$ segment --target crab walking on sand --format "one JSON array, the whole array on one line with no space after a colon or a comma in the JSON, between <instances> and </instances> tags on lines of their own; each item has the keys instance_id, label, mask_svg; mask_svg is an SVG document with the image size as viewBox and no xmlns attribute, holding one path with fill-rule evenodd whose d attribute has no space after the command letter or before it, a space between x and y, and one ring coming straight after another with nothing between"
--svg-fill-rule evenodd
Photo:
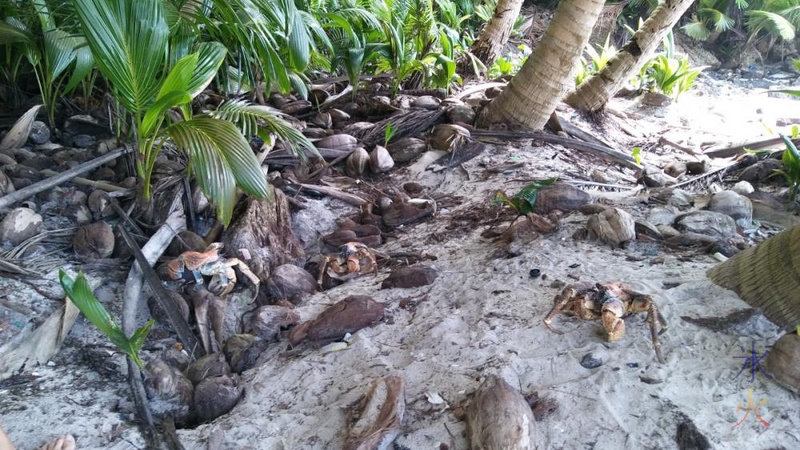
<instances>
[{"instance_id":1,"label":"crab walking on sand","mask_svg":"<svg viewBox=\"0 0 800 450\"><path fill-rule=\"evenodd\" d=\"M320 271L318 279L318 286L322 286L325 274L335 279L347 281L359 275L371 272L376 276L378 272L378 266L375 257L374 251L364 244L357 242L348 242L341 246L341 250L339 254L335 255L323 255L320 265Z\"/></svg>"},{"instance_id":2,"label":"crab walking on sand","mask_svg":"<svg viewBox=\"0 0 800 450\"><path fill-rule=\"evenodd\" d=\"M665 363L661 349L661 344L658 337L666 331L666 324L651 296L637 292L630 286L620 282L597 283L585 282L580 282L567 286L554 300L555 305L545 317L544 324L550 330L558 334L564 333L553 328L551 324L553 319L560 313L573 315L583 320L601 320L609 342L615 342L621 340L625 331L625 318L634 314L647 311L647 319L650 327L652 343L659 363Z\"/></svg>"}]
</instances>

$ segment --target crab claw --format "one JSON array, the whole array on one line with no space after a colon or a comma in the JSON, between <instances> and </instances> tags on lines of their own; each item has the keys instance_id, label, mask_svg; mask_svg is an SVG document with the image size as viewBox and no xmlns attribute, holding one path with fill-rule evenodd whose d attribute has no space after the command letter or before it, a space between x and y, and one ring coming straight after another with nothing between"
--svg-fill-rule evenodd
<instances>
[{"instance_id":1,"label":"crab claw","mask_svg":"<svg viewBox=\"0 0 800 450\"><path fill-rule=\"evenodd\" d=\"M624 334L625 328L625 323L622 317L624 315L625 309L624 305L621 300L615 298L611 298L602 305L602 322L607 334L607 340L610 342L615 342L621 340Z\"/></svg>"}]
</instances>

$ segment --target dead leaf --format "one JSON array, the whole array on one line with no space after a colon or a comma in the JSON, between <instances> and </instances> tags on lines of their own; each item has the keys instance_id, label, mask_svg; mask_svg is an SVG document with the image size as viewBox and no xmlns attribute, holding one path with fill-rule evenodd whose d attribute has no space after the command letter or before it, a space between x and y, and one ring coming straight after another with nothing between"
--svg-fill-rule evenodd
<instances>
[{"instance_id":1,"label":"dead leaf","mask_svg":"<svg viewBox=\"0 0 800 450\"><path fill-rule=\"evenodd\" d=\"M40 104L35 106L30 109L17 120L12 128L0 143L0 150L8 150L22 147L28 139L32 125L40 109L43 105Z\"/></svg>"}]
</instances>

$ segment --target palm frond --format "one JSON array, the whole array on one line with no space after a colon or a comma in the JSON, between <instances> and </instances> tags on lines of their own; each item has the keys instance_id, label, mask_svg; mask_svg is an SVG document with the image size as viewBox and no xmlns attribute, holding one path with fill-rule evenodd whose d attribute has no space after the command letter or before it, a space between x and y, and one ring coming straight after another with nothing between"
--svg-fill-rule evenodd
<instances>
[{"instance_id":1,"label":"palm frond","mask_svg":"<svg viewBox=\"0 0 800 450\"><path fill-rule=\"evenodd\" d=\"M683 31L690 37L697 40L704 41L711 35L711 31L707 28L704 22L700 21L695 18L692 22L688 23L682 27Z\"/></svg>"},{"instance_id":2,"label":"palm frond","mask_svg":"<svg viewBox=\"0 0 800 450\"><path fill-rule=\"evenodd\" d=\"M230 222L235 201L237 184L247 193L258 198L267 198L270 194L266 179L250 147L238 128L231 122L210 117L197 117L192 119L175 123L167 128L166 132L181 149L188 154L190 171L194 175L203 191L216 206L219 219L226 225Z\"/></svg>"},{"instance_id":3,"label":"palm frond","mask_svg":"<svg viewBox=\"0 0 800 450\"><path fill-rule=\"evenodd\" d=\"M291 152L301 159L305 158L304 148L316 154L316 147L299 131L281 118L285 116L281 111L265 106L254 104L241 100L230 100L221 104L218 109L209 114L213 117L235 123L241 130L243 135L248 137L262 135L261 130L271 133L277 136Z\"/></svg>"},{"instance_id":4,"label":"palm frond","mask_svg":"<svg viewBox=\"0 0 800 450\"><path fill-rule=\"evenodd\" d=\"M767 11L759 10L746 12L747 19L746 24L752 36L756 35L762 31L766 30L773 34L777 35L786 40L790 40L794 39L795 33L795 29L791 22L779 14Z\"/></svg>"}]
</instances>

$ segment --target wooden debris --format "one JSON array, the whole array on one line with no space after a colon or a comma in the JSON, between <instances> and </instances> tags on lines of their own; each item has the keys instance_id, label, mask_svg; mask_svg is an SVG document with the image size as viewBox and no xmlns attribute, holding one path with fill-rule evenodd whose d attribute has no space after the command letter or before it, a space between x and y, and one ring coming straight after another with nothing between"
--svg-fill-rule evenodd
<instances>
[{"instance_id":1,"label":"wooden debris","mask_svg":"<svg viewBox=\"0 0 800 450\"><path fill-rule=\"evenodd\" d=\"M353 132L354 136L360 139L363 146L369 148L384 142L385 136L385 129L390 124L396 130L393 139L400 139L407 136L416 137L428 130L441 121L445 114L445 108L440 108L436 110L413 110L395 115L374 124L372 128L359 132Z\"/></svg>"}]
</instances>

